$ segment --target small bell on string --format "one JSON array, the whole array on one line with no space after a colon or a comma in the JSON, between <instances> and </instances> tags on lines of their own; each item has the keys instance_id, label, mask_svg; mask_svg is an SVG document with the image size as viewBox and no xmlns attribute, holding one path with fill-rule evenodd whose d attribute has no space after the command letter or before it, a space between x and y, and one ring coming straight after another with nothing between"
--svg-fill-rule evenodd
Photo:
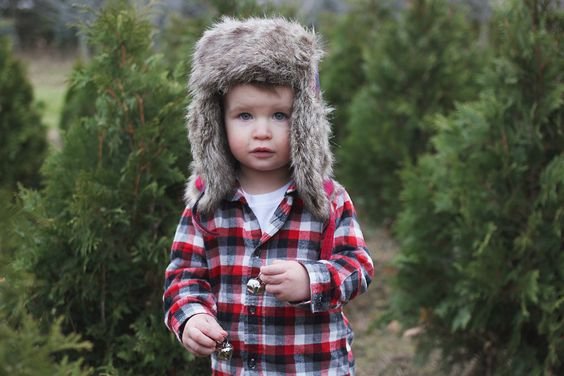
<instances>
[{"instance_id":1,"label":"small bell on string","mask_svg":"<svg viewBox=\"0 0 564 376\"><path fill-rule=\"evenodd\" d=\"M233 346L229 343L228 339L225 339L222 343L217 345L216 350L217 359L220 360L224 360L228 361L231 360L233 353Z\"/></svg>"},{"instance_id":2,"label":"small bell on string","mask_svg":"<svg viewBox=\"0 0 564 376\"><path fill-rule=\"evenodd\" d=\"M264 284L259 277L255 278L252 278L248 280L247 285L247 291L251 294L256 295L263 292L264 290Z\"/></svg>"}]
</instances>

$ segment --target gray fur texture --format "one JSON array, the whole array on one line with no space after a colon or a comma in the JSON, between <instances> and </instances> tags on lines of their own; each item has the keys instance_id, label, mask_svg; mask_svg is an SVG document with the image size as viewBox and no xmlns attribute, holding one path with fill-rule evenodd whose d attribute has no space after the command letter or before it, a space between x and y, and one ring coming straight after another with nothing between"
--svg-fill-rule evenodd
<instances>
[{"instance_id":1,"label":"gray fur texture","mask_svg":"<svg viewBox=\"0 0 564 376\"><path fill-rule=\"evenodd\" d=\"M323 100L319 89L317 69L323 53L317 35L303 28L300 24L280 18L271 19L253 18L242 20L224 18L204 33L195 48L189 85L191 100L187 114L188 133L192 154L191 176L186 187L185 198L188 204L194 204L200 193L195 186L196 177L200 176L205 182L205 192L198 203L198 210L209 215L216 209L223 198L232 193L237 185L237 162L229 150L223 120L221 99L231 86L241 83L264 82L276 85L288 85L294 89L294 105L291 120L291 170L298 192L306 207L317 219L326 220L329 216L329 202L324 191L323 181L332 177L333 158L329 143L331 131L327 116L330 110Z\"/></svg>"}]
</instances>

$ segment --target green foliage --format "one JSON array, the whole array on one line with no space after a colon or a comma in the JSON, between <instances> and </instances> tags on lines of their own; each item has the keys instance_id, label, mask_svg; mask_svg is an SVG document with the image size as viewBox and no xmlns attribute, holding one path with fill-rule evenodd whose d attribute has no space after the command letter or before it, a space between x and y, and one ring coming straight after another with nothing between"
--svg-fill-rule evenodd
<instances>
[{"instance_id":1,"label":"green foliage","mask_svg":"<svg viewBox=\"0 0 564 376\"><path fill-rule=\"evenodd\" d=\"M170 70L176 70L175 75L186 80L191 69L191 58L193 49L195 44L212 20L208 17L190 18L174 15L170 19L161 36L162 47L161 49Z\"/></svg>"},{"instance_id":2,"label":"green foliage","mask_svg":"<svg viewBox=\"0 0 564 376\"><path fill-rule=\"evenodd\" d=\"M22 196L27 228L34 229L22 235L19 260L36 278L29 306L32 313L45 322L53 322L58 317L63 317L62 330L78 332L93 344L92 351L85 355L85 361L99 372L124 375L190 373L190 356L167 331L162 322L162 284L172 236L183 204L181 200L189 153L184 127L185 89L167 71L162 58L151 50L151 23L124 2L113 2L99 13L94 23L84 29L95 51L93 60L73 74L73 87L82 90L86 88L93 93L90 101L95 104L93 115L70 123L65 136L63 149L49 157L44 167L45 188L39 192L25 191Z\"/></svg>"},{"instance_id":3,"label":"green foliage","mask_svg":"<svg viewBox=\"0 0 564 376\"><path fill-rule=\"evenodd\" d=\"M92 348L89 342L82 342L76 333L63 334L62 318L53 316L48 320L38 320L29 313L28 301L37 295L33 290L42 283L35 279L31 271L23 269L28 260L19 252L22 239L32 235L36 228L31 222L28 227L22 222L17 223L18 214L13 201L13 192L17 183L38 187L39 179L38 171L45 158L47 144L45 139L46 131L33 104L32 87L27 81L23 68L10 54L8 43L4 40L0 40L0 92L11 94L0 96L0 123L2 131L0 161L2 169L0 187L5 188L0 191L0 374L36 375L53 374L69 375L90 374L89 369L82 366L82 359L75 360L78 351ZM32 211L36 208L31 208L33 200L26 200L28 210ZM36 218L45 219L44 213L33 212ZM23 197L32 196L24 192ZM88 100L92 100L92 94Z\"/></svg>"},{"instance_id":4,"label":"green foliage","mask_svg":"<svg viewBox=\"0 0 564 376\"><path fill-rule=\"evenodd\" d=\"M327 41L327 55L320 66L321 84L325 99L334 109L332 124L335 144L339 145L346 136L346 125L349 119L349 104L356 93L366 80L364 65L363 51L366 47L367 38L379 28L381 22L392 16L392 11L388 1L374 0L360 0L351 4L352 8L345 14L325 14L320 25L322 35Z\"/></svg>"},{"instance_id":5,"label":"green foliage","mask_svg":"<svg viewBox=\"0 0 564 376\"><path fill-rule=\"evenodd\" d=\"M291 5L275 5L268 2L253 0L242 0L238 1L224 0L211 0L210 2L213 7L211 14L215 13L215 16L227 16L240 18L274 16L295 16L297 10Z\"/></svg>"},{"instance_id":6,"label":"green foliage","mask_svg":"<svg viewBox=\"0 0 564 376\"><path fill-rule=\"evenodd\" d=\"M258 2L254 0L233 1L229 0L216 0L203 2L203 6L207 7L207 13L198 17L192 17L172 16L164 31L160 37L162 40L162 45L161 49L169 66L169 68L176 71L175 76L184 78L188 77L191 67L190 65L193 47L208 26L221 17L226 16L238 18L278 16L282 16L293 18L296 16L296 11L292 6L286 5L274 5L267 2Z\"/></svg>"},{"instance_id":7,"label":"green foliage","mask_svg":"<svg viewBox=\"0 0 564 376\"><path fill-rule=\"evenodd\" d=\"M564 94L563 13L552 3L531 0L526 6L515 0L511 8L500 15L501 44L497 56L481 78L487 84L479 101L458 106L453 115L440 117L435 123L439 133L431 140L437 152L421 157L417 165L404 171L403 209L399 217L397 229L401 246L393 305L395 312L406 325L422 325L426 331L419 344L421 355L440 347L445 366L473 360L477 374L500 375L555 375L564 373L564 237Z\"/></svg>"},{"instance_id":8,"label":"green foliage","mask_svg":"<svg viewBox=\"0 0 564 376\"><path fill-rule=\"evenodd\" d=\"M33 102L33 93L32 88L25 75L22 65L13 57L7 40L0 37L0 166L0 189L15 191L18 183L28 186L38 186L40 181L39 174L39 169L47 151L46 130L45 126L41 123L39 114Z\"/></svg>"},{"instance_id":9,"label":"green foliage","mask_svg":"<svg viewBox=\"0 0 564 376\"><path fill-rule=\"evenodd\" d=\"M58 356L71 351L79 351L91 348L90 344L81 340L77 334L64 335L61 331L61 319L54 322L48 332L41 330L38 323L28 313L21 316L21 324L16 329L4 321L4 314L0 310L0 375L77 375L91 375L91 369L85 368L81 359L73 360L67 355ZM10 282L3 281L2 285Z\"/></svg>"},{"instance_id":10,"label":"green foliage","mask_svg":"<svg viewBox=\"0 0 564 376\"><path fill-rule=\"evenodd\" d=\"M399 209L399 194L401 183L398 171L404 166L413 163L421 153L429 149L428 141L433 132L429 124L434 115L447 113L453 109L455 102L474 98L477 94L477 86L473 77L479 69L477 39L467 20L459 9L440 0L419 0L413 2L408 8L382 21L363 44L363 65L366 84L354 95L348 108L346 136L338 155L341 165L338 171L340 177L352 192L360 208L368 211L367 216L374 220L394 219Z\"/></svg>"},{"instance_id":11,"label":"green foliage","mask_svg":"<svg viewBox=\"0 0 564 376\"><path fill-rule=\"evenodd\" d=\"M80 358L76 359L78 353L91 348L89 343L81 340L79 335L73 333L66 335L62 333L60 317L49 325L42 325L30 315L26 306L26 300L21 298L30 294L33 284L33 276L21 269L21 265L14 261L14 253L17 247L18 239L15 232L22 230L17 225L19 212L12 199L11 194L4 192L0 197L0 269L0 375L86 375L91 374L88 368L84 367Z\"/></svg>"},{"instance_id":12,"label":"green foliage","mask_svg":"<svg viewBox=\"0 0 564 376\"><path fill-rule=\"evenodd\" d=\"M322 31L329 44L327 56L322 62L320 69L320 80L325 99L334 109L332 123L334 142L339 145L344 136L345 126L347 122L347 106L352 97L365 80L362 56L362 46L374 20L371 15L362 8L359 12L355 10L342 16L332 14L326 15L322 22ZM362 17L366 15L366 21Z\"/></svg>"},{"instance_id":13,"label":"green foliage","mask_svg":"<svg viewBox=\"0 0 564 376\"><path fill-rule=\"evenodd\" d=\"M65 94L63 107L60 118L59 125L59 130L63 131L67 131L73 123L79 123L81 119L90 117L94 115L96 110L95 104L92 100L96 95L96 88L93 82L84 82L79 79L71 79L71 83L67 89ZM79 62L74 66L72 75L80 76L85 69L84 64Z\"/></svg>"},{"instance_id":14,"label":"green foliage","mask_svg":"<svg viewBox=\"0 0 564 376\"><path fill-rule=\"evenodd\" d=\"M84 367L81 360L72 360L67 355L59 356L59 354L82 350L91 348L89 343L81 341L79 336L75 334L64 335L61 331L61 318L53 323L49 331L45 332L40 329L38 323L29 315L21 315L21 325L15 329L4 321L4 315L0 310L0 375L72 375L91 375L91 370ZM2 284L10 283L3 280Z\"/></svg>"}]
</instances>

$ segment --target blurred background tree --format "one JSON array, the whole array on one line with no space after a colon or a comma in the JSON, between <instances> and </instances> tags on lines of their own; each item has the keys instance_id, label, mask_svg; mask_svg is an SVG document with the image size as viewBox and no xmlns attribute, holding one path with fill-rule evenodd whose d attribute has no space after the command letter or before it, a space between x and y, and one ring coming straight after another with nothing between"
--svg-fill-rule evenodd
<instances>
[{"instance_id":1,"label":"blurred background tree","mask_svg":"<svg viewBox=\"0 0 564 376\"><path fill-rule=\"evenodd\" d=\"M94 345L84 357L86 363L101 372L126 375L198 372L190 364L188 355L162 327L162 275L170 244L170 235L174 230L180 210L185 171L190 160L183 121L185 102L184 87L167 72L162 57L151 50L151 25L147 18L123 2L115 2L105 7L85 30L95 57L73 74L73 87L91 90L90 102L95 105L93 115L69 124L61 151L49 155L44 170L45 188L37 192L27 191L22 195L26 222L36 227L21 240L22 250L17 257L35 277L28 299L31 313L45 322L52 322L59 316L63 317L62 329L79 333Z\"/></svg>"},{"instance_id":2,"label":"blurred background tree","mask_svg":"<svg viewBox=\"0 0 564 376\"><path fill-rule=\"evenodd\" d=\"M419 343L421 354L428 354L439 347L443 365L448 369L460 364L471 363L475 375L564 375L564 236L564 114L563 97L564 51L562 47L564 16L558 2L536 1L513 1L510 9L499 14L496 19L498 30L495 56L482 76L483 90L478 101L459 104L451 115L443 114L433 122L437 134L432 139L434 150L420 158L419 162L403 172L405 188L402 193L403 206L397 227L401 250L397 263L399 271L392 296L394 313L407 326L421 325L424 331Z\"/></svg>"},{"instance_id":3,"label":"blurred background tree","mask_svg":"<svg viewBox=\"0 0 564 376\"><path fill-rule=\"evenodd\" d=\"M19 248L19 238L15 233L24 231L22 223L18 221L19 209L13 202L12 195L4 191L0 193L0 229L0 297L0 375L27 375L38 376L47 374L54 375L90 375L92 370L85 366L80 356L83 352L91 349L91 344L82 340L80 336L74 333L62 330L61 317L49 322L41 321L29 314L27 297L34 284L34 275L23 269L14 254Z\"/></svg>"},{"instance_id":4,"label":"blurred background tree","mask_svg":"<svg viewBox=\"0 0 564 376\"><path fill-rule=\"evenodd\" d=\"M89 349L90 345L74 333L63 333L60 323L60 318L50 323L42 323L30 315L27 309L27 301L24 297L33 284L34 279L33 274L26 272L16 260L20 244L16 233L25 231L18 221L18 207L15 200L15 192L19 186L39 188L41 180L39 171L48 150L45 125L41 122L41 115L37 105L34 101L32 87L27 77L24 66L13 54L11 43L6 37L0 36L0 289L0 374L5 375L23 374L30 375L52 374L85 375L89 372L80 359L72 359L65 355L71 352L75 356L80 351Z\"/></svg>"},{"instance_id":5,"label":"blurred background tree","mask_svg":"<svg viewBox=\"0 0 564 376\"><path fill-rule=\"evenodd\" d=\"M400 12L387 12L390 17L380 17L380 24L367 35L363 44L362 63L356 69L362 68L365 76L363 84L350 98L344 139L338 153L338 173L365 215L378 223L393 221L399 210L399 194L401 187L399 172L402 167L414 163L422 152L429 150L428 142L434 130L429 125L434 115L447 113L453 109L456 102L476 98L479 86L474 79L481 66L479 58L483 59L488 52L478 48L476 35L460 7L446 4L443 0L416 0Z\"/></svg>"},{"instance_id":6,"label":"blurred background tree","mask_svg":"<svg viewBox=\"0 0 564 376\"><path fill-rule=\"evenodd\" d=\"M0 38L0 133L3 137L0 137L0 190L5 190L11 192L15 190L18 183L31 187L39 187L39 170L47 152L46 129L42 123L39 111L33 100L33 94L32 87L25 73L23 65L13 55L10 44L6 38Z\"/></svg>"},{"instance_id":7,"label":"blurred background tree","mask_svg":"<svg viewBox=\"0 0 564 376\"><path fill-rule=\"evenodd\" d=\"M380 30L381 24L398 12L397 1L365 0L358 0L351 3L350 9L344 14L328 13L323 14L319 24L327 43L327 55L323 60L320 68L321 86L326 99L334 109L332 122L334 138L333 143L335 148L339 148L347 134L346 126L349 120L349 116L351 99L366 82L365 58L363 50L366 46L368 37Z\"/></svg>"}]
</instances>

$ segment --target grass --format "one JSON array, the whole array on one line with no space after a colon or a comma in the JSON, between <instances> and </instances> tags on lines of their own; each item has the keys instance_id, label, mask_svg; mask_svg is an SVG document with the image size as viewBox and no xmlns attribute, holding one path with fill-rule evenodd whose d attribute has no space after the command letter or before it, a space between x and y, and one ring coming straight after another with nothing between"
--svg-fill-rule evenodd
<instances>
[{"instance_id":1,"label":"grass","mask_svg":"<svg viewBox=\"0 0 564 376\"><path fill-rule=\"evenodd\" d=\"M64 56L59 54L34 52L18 54L17 56L23 63L26 69L27 75L34 89L34 95L35 99L42 111L42 119L48 128L48 136L51 143L56 144L60 143L59 134L59 122L64 103L64 98L68 84L68 80L74 64L76 60L74 56Z\"/></svg>"},{"instance_id":2,"label":"grass","mask_svg":"<svg viewBox=\"0 0 564 376\"><path fill-rule=\"evenodd\" d=\"M35 92L36 101L39 102L43 111L43 120L49 129L57 129L59 125L60 117L64 102L64 97L65 91L58 87L44 86L34 86L36 87Z\"/></svg>"}]
</instances>

